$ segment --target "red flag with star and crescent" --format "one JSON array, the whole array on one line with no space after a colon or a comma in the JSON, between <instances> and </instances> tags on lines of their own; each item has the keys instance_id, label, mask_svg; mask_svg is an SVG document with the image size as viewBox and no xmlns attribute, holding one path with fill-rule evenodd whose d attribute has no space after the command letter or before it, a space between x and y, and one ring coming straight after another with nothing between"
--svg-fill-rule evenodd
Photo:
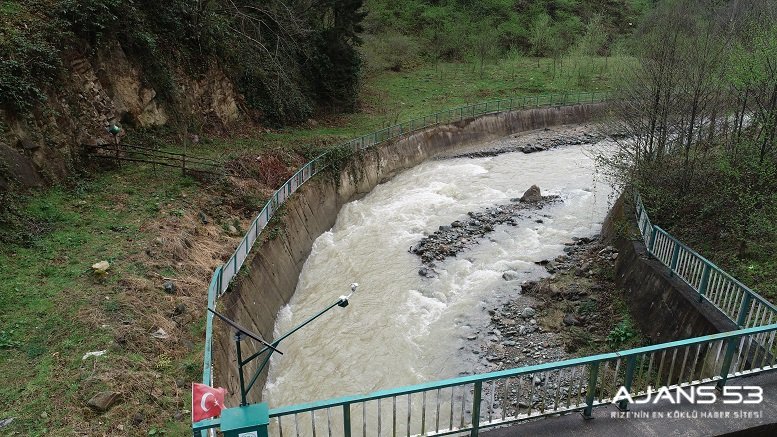
<instances>
[{"instance_id":1,"label":"red flag with star and crescent","mask_svg":"<svg viewBox=\"0 0 777 437\"><path fill-rule=\"evenodd\" d=\"M224 407L225 392L225 388L214 388L204 384L196 383L192 383L192 421L196 422L207 419L220 416L221 412Z\"/></svg>"}]
</instances>

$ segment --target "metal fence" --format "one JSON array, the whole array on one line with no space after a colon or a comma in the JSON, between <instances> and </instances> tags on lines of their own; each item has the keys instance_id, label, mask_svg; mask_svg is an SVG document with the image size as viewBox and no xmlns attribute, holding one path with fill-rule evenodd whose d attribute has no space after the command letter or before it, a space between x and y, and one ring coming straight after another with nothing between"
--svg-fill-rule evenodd
<instances>
[{"instance_id":1,"label":"metal fence","mask_svg":"<svg viewBox=\"0 0 777 437\"><path fill-rule=\"evenodd\" d=\"M341 144L337 148L350 147L356 152L427 128L493 113L541 107L570 105L584 103L588 104L607 101L609 94L604 92L590 92L592 93L554 94L543 96L530 96L497 100L474 104L439 112L382 129L356 138ZM301 185L325 168L327 159L326 152L304 165L274 193L251 224L248 231L233 254L224 265L219 280L220 293L225 292L245 261L261 231L265 228L276 211Z\"/></svg>"},{"instance_id":2,"label":"metal fence","mask_svg":"<svg viewBox=\"0 0 777 437\"><path fill-rule=\"evenodd\" d=\"M773 369L776 363L773 345L777 324L763 326L629 350L428 383L360 395L271 409L270 436L432 436L469 433L476 436L479 430L533 418L573 411L582 411L585 417L590 417L593 407L611 404L621 385L635 398L645 396L661 387L674 389L709 383L724 384L729 379ZM765 338L769 339L767 350L757 345ZM628 400L618 401L619 408L626 408Z\"/></svg>"},{"instance_id":3,"label":"metal fence","mask_svg":"<svg viewBox=\"0 0 777 437\"><path fill-rule=\"evenodd\" d=\"M479 430L543 416L581 410L584 417L591 417L593 407L612 403L621 386L634 398L646 396L662 387L671 390L712 383L721 388L730 379L774 369L777 364L777 312L772 304L651 222L637 193L635 203L638 225L649 252L697 291L700 299L706 299L739 326L739 330L628 350L381 391L373 393L271 409L270 436L326 435L361 436L431 436L455 434L477 435ZM625 410L628 401L618 400L618 407Z\"/></svg>"},{"instance_id":4,"label":"metal fence","mask_svg":"<svg viewBox=\"0 0 777 437\"><path fill-rule=\"evenodd\" d=\"M635 192L634 201L638 225L648 252L669 268L671 274L679 277L698 293L700 301L707 300L740 328L768 325L777 322L777 307L683 243L658 226L652 225L639 194Z\"/></svg>"}]
</instances>

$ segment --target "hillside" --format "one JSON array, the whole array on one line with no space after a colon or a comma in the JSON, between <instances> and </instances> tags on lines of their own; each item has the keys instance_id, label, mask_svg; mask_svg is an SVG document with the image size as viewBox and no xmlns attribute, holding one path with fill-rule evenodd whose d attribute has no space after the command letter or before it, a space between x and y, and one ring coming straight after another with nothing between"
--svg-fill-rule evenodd
<instances>
[{"instance_id":1,"label":"hillside","mask_svg":"<svg viewBox=\"0 0 777 437\"><path fill-rule=\"evenodd\" d=\"M317 2L314 8L300 2L262 1L215 2L205 1L126 2L119 0L3 0L0 4L0 157L25 186L62 181L79 163L79 145L109 142L108 125L117 122L130 129L168 125L183 141L188 133L227 132L240 122L250 125L278 125L302 122L318 111L349 111L355 108L359 62L355 47L362 17L360 0L329 0ZM11 182L6 174L0 177L0 188Z\"/></svg>"},{"instance_id":2,"label":"hillside","mask_svg":"<svg viewBox=\"0 0 777 437\"><path fill-rule=\"evenodd\" d=\"M369 12L364 21L367 62L371 67L401 69L422 62L480 61L520 56L559 58L573 52L594 55L607 55L619 49L652 2L648 0L485 0L481 1L455 0L368 0L364 3Z\"/></svg>"}]
</instances>

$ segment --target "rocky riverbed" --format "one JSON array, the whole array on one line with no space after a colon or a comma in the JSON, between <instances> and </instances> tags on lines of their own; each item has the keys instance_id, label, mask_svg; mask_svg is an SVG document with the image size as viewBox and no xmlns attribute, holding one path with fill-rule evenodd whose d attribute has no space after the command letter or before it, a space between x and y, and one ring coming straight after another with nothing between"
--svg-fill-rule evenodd
<instances>
[{"instance_id":1,"label":"rocky riverbed","mask_svg":"<svg viewBox=\"0 0 777 437\"><path fill-rule=\"evenodd\" d=\"M419 275L431 278L436 276L434 269L436 261L442 261L448 257L452 257L469 247L478 243L478 239L493 231L497 225L506 224L517 227L517 220L527 218L529 214L535 212L549 204L560 201L559 195L542 196L539 188L535 185L527 190L521 198L511 199L510 203L491 207L479 212L468 212L468 220L457 220L448 225L440 226L437 231L423 239L408 250L420 257L424 265L419 271ZM543 218L536 218L537 222L541 223Z\"/></svg>"},{"instance_id":2,"label":"rocky riverbed","mask_svg":"<svg viewBox=\"0 0 777 437\"><path fill-rule=\"evenodd\" d=\"M469 150L465 149L449 154L440 155L437 159L447 159L468 157L473 158L486 157L515 152L530 153L540 152L562 146L592 144L603 140L605 136L595 132L599 130L586 125L576 125L574 126L559 126L514 134L477 147Z\"/></svg>"},{"instance_id":3,"label":"rocky riverbed","mask_svg":"<svg viewBox=\"0 0 777 437\"><path fill-rule=\"evenodd\" d=\"M550 276L537 281L516 285L517 296L489 311L491 323L482 335L471 335L465 348L478 358L475 371L479 373L541 364L639 345L640 335L630 327L625 330L631 338L615 341L609 335L615 327L623 327L628 320L620 291L613 282L614 265L619 253L596 238L575 238L565 246L564 254L552 260L544 260L537 263L544 266ZM556 402L575 404L582 401L585 394L585 375L578 371L555 371L509 379L507 386L502 382L497 386L488 388L484 399L490 399L492 389L494 402L492 414L501 415L503 409L507 416L550 407Z\"/></svg>"}]
</instances>

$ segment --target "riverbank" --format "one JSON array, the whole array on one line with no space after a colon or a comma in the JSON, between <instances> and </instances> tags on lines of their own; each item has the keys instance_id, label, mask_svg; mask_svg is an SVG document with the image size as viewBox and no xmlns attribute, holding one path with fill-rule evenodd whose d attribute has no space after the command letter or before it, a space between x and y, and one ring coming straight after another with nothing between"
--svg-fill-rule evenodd
<instances>
[{"instance_id":1,"label":"riverbank","mask_svg":"<svg viewBox=\"0 0 777 437\"><path fill-rule=\"evenodd\" d=\"M565 125L548 127L514 134L485 143L458 149L438 155L435 159L476 158L495 156L507 153L519 152L528 154L550 150L565 146L594 144L606 138L601 125L597 123L585 123L577 125Z\"/></svg>"}]
</instances>

